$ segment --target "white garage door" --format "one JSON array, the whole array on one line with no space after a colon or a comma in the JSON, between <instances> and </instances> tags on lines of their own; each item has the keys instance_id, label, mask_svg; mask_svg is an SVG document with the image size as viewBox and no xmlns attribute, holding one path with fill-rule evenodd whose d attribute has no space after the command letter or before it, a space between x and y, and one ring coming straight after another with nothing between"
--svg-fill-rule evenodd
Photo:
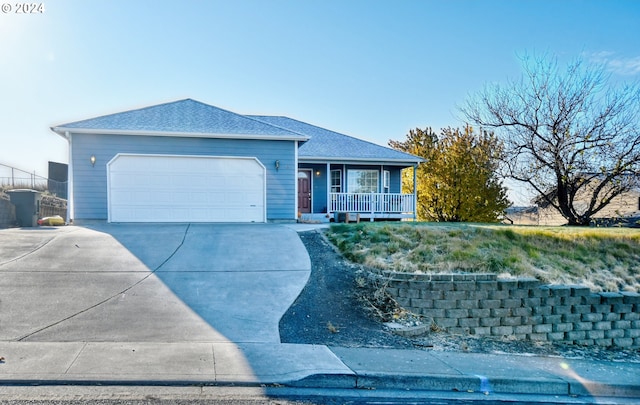
<instances>
[{"instance_id":1,"label":"white garage door","mask_svg":"<svg viewBox=\"0 0 640 405\"><path fill-rule=\"evenodd\" d=\"M254 158L154 155L141 155L119 154L108 164L109 222L265 222L265 167Z\"/></svg>"}]
</instances>

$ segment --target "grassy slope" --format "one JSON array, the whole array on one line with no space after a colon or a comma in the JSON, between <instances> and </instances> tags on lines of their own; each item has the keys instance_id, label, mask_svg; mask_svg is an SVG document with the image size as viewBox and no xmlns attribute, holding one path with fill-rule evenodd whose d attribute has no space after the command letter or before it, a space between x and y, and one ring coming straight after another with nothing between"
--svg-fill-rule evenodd
<instances>
[{"instance_id":1,"label":"grassy slope","mask_svg":"<svg viewBox=\"0 0 640 405\"><path fill-rule=\"evenodd\" d=\"M551 284L582 284L596 291L640 291L640 230L624 228L535 227L477 224L407 223L374 223L362 224L334 225L328 232L328 237L342 252L350 260L373 267L398 271L438 273L465 272L486 272L497 273L502 277L534 277Z\"/></svg>"}]
</instances>

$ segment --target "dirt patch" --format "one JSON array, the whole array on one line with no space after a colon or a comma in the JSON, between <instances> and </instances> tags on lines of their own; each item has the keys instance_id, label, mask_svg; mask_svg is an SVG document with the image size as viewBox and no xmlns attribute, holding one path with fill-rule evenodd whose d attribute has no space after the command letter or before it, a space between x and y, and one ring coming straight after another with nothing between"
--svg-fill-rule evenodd
<instances>
[{"instance_id":1,"label":"dirt patch","mask_svg":"<svg viewBox=\"0 0 640 405\"><path fill-rule=\"evenodd\" d=\"M411 342L398 336L383 328L381 323L371 317L357 298L356 272L360 267L349 263L336 253L320 233L313 231L299 234L310 255L312 263L312 271L309 281L297 299L280 321L281 342L290 343L318 344L355 347L412 347Z\"/></svg>"}]
</instances>

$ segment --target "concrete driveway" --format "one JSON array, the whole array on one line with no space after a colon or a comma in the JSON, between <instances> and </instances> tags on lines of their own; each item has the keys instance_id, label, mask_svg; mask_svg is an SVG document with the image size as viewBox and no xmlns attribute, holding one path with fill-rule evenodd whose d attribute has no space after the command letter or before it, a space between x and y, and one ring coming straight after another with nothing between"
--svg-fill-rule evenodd
<instances>
[{"instance_id":1,"label":"concrete driveway","mask_svg":"<svg viewBox=\"0 0 640 405\"><path fill-rule=\"evenodd\" d=\"M288 227L270 224L114 224L98 223L88 226L50 227L0 230L0 341L47 342L202 342L279 343L278 321L305 285L310 274L310 259L296 232Z\"/></svg>"}]
</instances>

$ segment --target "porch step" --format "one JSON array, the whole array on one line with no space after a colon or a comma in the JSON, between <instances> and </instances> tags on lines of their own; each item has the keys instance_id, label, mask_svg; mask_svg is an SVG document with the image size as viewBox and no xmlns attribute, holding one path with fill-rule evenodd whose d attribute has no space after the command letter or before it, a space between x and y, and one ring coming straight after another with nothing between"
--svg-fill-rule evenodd
<instances>
[{"instance_id":1,"label":"porch step","mask_svg":"<svg viewBox=\"0 0 640 405\"><path fill-rule=\"evenodd\" d=\"M298 222L303 223L329 223L331 218L327 215L329 214L321 213L314 213L316 214L308 213L301 213Z\"/></svg>"}]
</instances>

